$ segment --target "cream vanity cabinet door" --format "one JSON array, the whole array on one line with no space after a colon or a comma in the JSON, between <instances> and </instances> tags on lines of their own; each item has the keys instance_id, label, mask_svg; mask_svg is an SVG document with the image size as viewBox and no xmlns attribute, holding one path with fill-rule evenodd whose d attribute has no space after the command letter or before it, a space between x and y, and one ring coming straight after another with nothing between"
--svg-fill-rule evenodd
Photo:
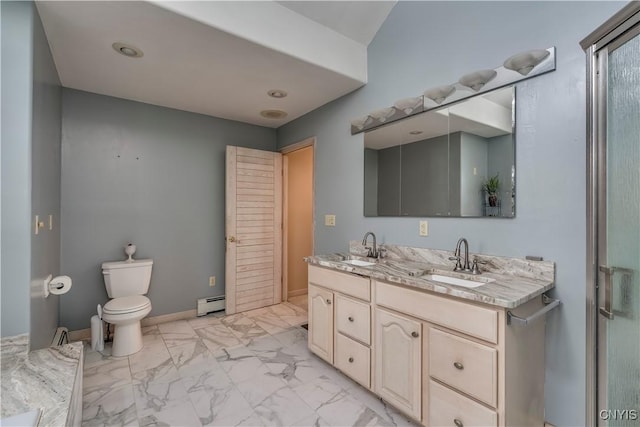
<instances>
[{"instance_id":1,"label":"cream vanity cabinet door","mask_svg":"<svg viewBox=\"0 0 640 427\"><path fill-rule=\"evenodd\" d=\"M308 335L308 345L310 350L323 359L333 364L334 320L333 306L334 299L333 292L310 284L308 288L308 322L309 326Z\"/></svg>"},{"instance_id":2,"label":"cream vanity cabinet door","mask_svg":"<svg viewBox=\"0 0 640 427\"><path fill-rule=\"evenodd\" d=\"M416 419L421 419L421 386L422 374L421 370L422 350L422 336L421 323L410 318L381 309L375 308L375 340L374 344L375 360L375 373L374 377L375 391L378 395L396 407Z\"/></svg>"}]
</instances>

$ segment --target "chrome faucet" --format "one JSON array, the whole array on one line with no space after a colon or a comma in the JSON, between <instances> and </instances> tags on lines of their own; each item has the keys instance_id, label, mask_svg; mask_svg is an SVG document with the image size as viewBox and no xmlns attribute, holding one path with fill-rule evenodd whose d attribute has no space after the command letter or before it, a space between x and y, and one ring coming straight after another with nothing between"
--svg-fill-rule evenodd
<instances>
[{"instance_id":1,"label":"chrome faucet","mask_svg":"<svg viewBox=\"0 0 640 427\"><path fill-rule=\"evenodd\" d=\"M453 256L448 259L457 261L453 271L471 271L469 263L469 259L468 242L466 238L460 238L457 243L455 251ZM461 246L463 242L465 250L464 255L464 264L461 263Z\"/></svg>"},{"instance_id":2,"label":"chrome faucet","mask_svg":"<svg viewBox=\"0 0 640 427\"><path fill-rule=\"evenodd\" d=\"M364 235L362 243L363 246L368 249L367 257L376 258L380 255L379 254L376 243L376 237L374 233L369 231ZM367 246L367 241L369 236L372 236L373 240L373 246L371 247Z\"/></svg>"}]
</instances>

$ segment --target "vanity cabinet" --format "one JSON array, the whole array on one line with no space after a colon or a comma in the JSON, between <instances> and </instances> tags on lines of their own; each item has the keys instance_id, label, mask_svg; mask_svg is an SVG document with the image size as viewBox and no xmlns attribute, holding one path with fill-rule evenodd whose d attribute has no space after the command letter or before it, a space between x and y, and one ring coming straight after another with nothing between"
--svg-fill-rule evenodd
<instances>
[{"instance_id":1,"label":"vanity cabinet","mask_svg":"<svg viewBox=\"0 0 640 427\"><path fill-rule=\"evenodd\" d=\"M422 348L422 323L411 318L379 308L375 308L375 362L374 389L378 395L399 409L416 419L421 418Z\"/></svg>"},{"instance_id":2,"label":"vanity cabinet","mask_svg":"<svg viewBox=\"0 0 640 427\"><path fill-rule=\"evenodd\" d=\"M541 298L534 298L516 308L508 309L419 289L310 265L309 270L309 349L407 415L427 426L488 426L503 427L515 425L544 426L544 321L534 322L524 327L507 324L507 311L525 318L544 307Z\"/></svg>"},{"instance_id":3,"label":"vanity cabinet","mask_svg":"<svg viewBox=\"0 0 640 427\"><path fill-rule=\"evenodd\" d=\"M308 288L308 322L309 326L308 333L308 343L310 350L323 359L330 363L333 363L333 322L334 318L333 309L333 292L310 284Z\"/></svg>"},{"instance_id":4,"label":"vanity cabinet","mask_svg":"<svg viewBox=\"0 0 640 427\"><path fill-rule=\"evenodd\" d=\"M371 367L371 315L370 280L361 276L338 272L309 265L309 294L308 298L309 314L309 326L308 345L310 350L365 387L370 389Z\"/></svg>"},{"instance_id":5,"label":"vanity cabinet","mask_svg":"<svg viewBox=\"0 0 640 427\"><path fill-rule=\"evenodd\" d=\"M515 425L542 426L544 422L544 322L539 322L523 327L507 326L505 309L451 298L394 284L372 280L376 318L374 331L375 373L374 382L376 392L384 399L427 426L490 426L501 427ZM391 381L384 374L384 369L394 369L395 365L415 363L408 355L412 351L420 358L419 368L395 367L397 376L404 375L410 371L415 372L420 383L419 392L420 405L408 405L405 398L416 385L406 378L392 379L398 383L390 387ZM411 349L399 339L401 323L415 329L420 325L422 338L414 340L421 346L421 352ZM542 302L537 298L511 311L525 317L541 308ZM394 326L396 341L386 350L384 340ZM405 343L410 339L404 335Z\"/></svg>"}]
</instances>

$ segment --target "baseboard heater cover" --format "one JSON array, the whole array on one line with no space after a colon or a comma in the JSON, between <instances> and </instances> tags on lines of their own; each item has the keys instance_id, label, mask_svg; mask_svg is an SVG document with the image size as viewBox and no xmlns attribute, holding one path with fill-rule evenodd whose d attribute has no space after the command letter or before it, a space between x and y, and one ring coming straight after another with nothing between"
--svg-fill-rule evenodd
<instances>
[{"instance_id":1,"label":"baseboard heater cover","mask_svg":"<svg viewBox=\"0 0 640 427\"><path fill-rule=\"evenodd\" d=\"M225 295L220 296L198 299L197 302L197 316L202 316L218 311L225 310Z\"/></svg>"},{"instance_id":2,"label":"baseboard heater cover","mask_svg":"<svg viewBox=\"0 0 640 427\"><path fill-rule=\"evenodd\" d=\"M56 332L54 336L53 340L51 344L51 347L59 346L70 343L69 342L69 336L68 329L65 327L59 327Z\"/></svg>"}]
</instances>

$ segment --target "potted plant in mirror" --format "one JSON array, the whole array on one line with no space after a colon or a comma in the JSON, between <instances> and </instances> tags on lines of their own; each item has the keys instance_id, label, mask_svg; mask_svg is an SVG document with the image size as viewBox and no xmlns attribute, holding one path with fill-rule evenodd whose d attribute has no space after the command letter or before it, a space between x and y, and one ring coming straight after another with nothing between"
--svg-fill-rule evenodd
<instances>
[{"instance_id":1,"label":"potted plant in mirror","mask_svg":"<svg viewBox=\"0 0 640 427\"><path fill-rule=\"evenodd\" d=\"M498 176L498 173L496 175L487 179L482 185L482 189L487 193L489 206L493 207L497 206L497 202L498 198L497 195L500 183Z\"/></svg>"}]
</instances>

